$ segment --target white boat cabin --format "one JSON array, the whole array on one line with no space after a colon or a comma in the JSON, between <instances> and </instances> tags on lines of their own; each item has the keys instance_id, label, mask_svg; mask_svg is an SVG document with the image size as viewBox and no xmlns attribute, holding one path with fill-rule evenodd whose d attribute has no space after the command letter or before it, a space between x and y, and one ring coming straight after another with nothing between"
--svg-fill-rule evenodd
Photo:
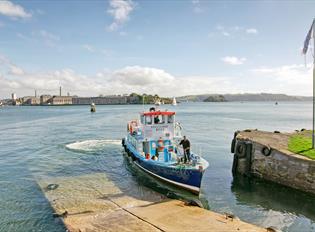
<instances>
[{"instance_id":1,"label":"white boat cabin","mask_svg":"<svg viewBox=\"0 0 315 232\"><path fill-rule=\"evenodd\" d=\"M175 112L167 111L156 111L152 107L149 112L144 112L140 113L140 120L133 120L128 123L127 130L128 134L127 139L129 143L133 146L138 153L147 159L151 159L165 162L176 161L177 155L176 141L181 138L181 128L175 120Z\"/></svg>"}]
</instances>

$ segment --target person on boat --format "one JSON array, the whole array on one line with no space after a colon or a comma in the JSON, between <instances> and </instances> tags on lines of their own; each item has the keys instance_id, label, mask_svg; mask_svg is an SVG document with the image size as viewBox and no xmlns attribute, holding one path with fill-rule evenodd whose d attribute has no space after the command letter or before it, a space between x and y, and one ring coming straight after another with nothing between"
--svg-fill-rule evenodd
<instances>
[{"instance_id":1,"label":"person on boat","mask_svg":"<svg viewBox=\"0 0 315 232\"><path fill-rule=\"evenodd\" d=\"M179 145L182 145L184 152L184 163L190 162L190 141L185 137L187 136L183 136L183 140L180 141Z\"/></svg>"},{"instance_id":2,"label":"person on boat","mask_svg":"<svg viewBox=\"0 0 315 232\"><path fill-rule=\"evenodd\" d=\"M158 116L155 116L154 119L154 123L157 124L161 121L160 120Z\"/></svg>"}]
</instances>

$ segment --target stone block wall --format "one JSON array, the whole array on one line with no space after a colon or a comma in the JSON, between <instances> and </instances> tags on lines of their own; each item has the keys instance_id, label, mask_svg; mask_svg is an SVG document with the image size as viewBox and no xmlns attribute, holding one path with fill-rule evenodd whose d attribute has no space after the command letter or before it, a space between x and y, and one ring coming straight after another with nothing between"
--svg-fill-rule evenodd
<instances>
[{"instance_id":1,"label":"stone block wall","mask_svg":"<svg viewBox=\"0 0 315 232\"><path fill-rule=\"evenodd\" d=\"M271 152L268 156L264 155L262 151L265 145L252 141L240 139L236 138L236 145L241 142L252 143L252 148L251 153L250 162L248 162L248 156L237 158L237 161L233 160L237 163L236 172L245 175L250 175L268 180L297 189L307 192L315 194L315 160L312 160L305 157L288 152L276 149L271 147ZM246 172L248 163L250 164L250 173ZM235 156L237 157L237 153Z\"/></svg>"}]
</instances>

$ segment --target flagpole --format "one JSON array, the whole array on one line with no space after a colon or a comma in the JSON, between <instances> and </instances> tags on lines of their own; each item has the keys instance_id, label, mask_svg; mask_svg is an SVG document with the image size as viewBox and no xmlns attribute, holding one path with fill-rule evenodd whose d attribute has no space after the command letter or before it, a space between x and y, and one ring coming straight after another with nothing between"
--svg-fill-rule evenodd
<instances>
[{"instance_id":1,"label":"flagpole","mask_svg":"<svg viewBox=\"0 0 315 232\"><path fill-rule=\"evenodd\" d=\"M314 97L315 91L315 30L314 25L315 19L314 17L312 26L313 28L313 46L313 51L314 49L313 56L313 120L312 137L312 149L314 149L315 147L315 134L314 130L315 126L315 95Z\"/></svg>"}]
</instances>

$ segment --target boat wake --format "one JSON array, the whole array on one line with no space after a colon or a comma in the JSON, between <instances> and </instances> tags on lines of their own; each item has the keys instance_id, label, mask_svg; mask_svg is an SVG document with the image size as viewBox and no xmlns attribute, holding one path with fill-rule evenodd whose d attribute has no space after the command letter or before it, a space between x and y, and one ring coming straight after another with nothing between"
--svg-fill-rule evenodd
<instances>
[{"instance_id":1,"label":"boat wake","mask_svg":"<svg viewBox=\"0 0 315 232\"><path fill-rule=\"evenodd\" d=\"M85 152L92 152L97 151L109 146L120 146L121 144L121 140L86 140L84 141L79 141L72 143L66 145L66 148L70 150Z\"/></svg>"}]
</instances>

